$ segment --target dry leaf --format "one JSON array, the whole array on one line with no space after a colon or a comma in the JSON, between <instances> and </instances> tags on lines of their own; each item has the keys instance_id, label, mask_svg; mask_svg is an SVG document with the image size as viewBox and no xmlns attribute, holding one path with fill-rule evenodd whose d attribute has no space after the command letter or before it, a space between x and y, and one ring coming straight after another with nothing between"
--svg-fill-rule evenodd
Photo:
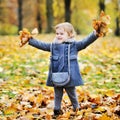
<instances>
[{"instance_id":1,"label":"dry leaf","mask_svg":"<svg viewBox=\"0 0 120 120\"><path fill-rule=\"evenodd\" d=\"M101 117L100 116L98 120L113 120L105 114L104 113Z\"/></svg>"},{"instance_id":2,"label":"dry leaf","mask_svg":"<svg viewBox=\"0 0 120 120\"><path fill-rule=\"evenodd\" d=\"M38 35L38 29L36 28L34 28L31 33L33 35Z\"/></svg>"},{"instance_id":3,"label":"dry leaf","mask_svg":"<svg viewBox=\"0 0 120 120\"><path fill-rule=\"evenodd\" d=\"M14 114L16 113L17 109L11 106L9 107L7 107L4 111L4 113L5 115Z\"/></svg>"},{"instance_id":4,"label":"dry leaf","mask_svg":"<svg viewBox=\"0 0 120 120\"><path fill-rule=\"evenodd\" d=\"M20 44L20 48L21 47L27 43L32 36L33 35L37 35L38 33L38 29L37 28L33 29L31 33L29 31L27 28L23 28L23 30L19 31L20 37L20 41L21 39L19 46Z\"/></svg>"},{"instance_id":5,"label":"dry leaf","mask_svg":"<svg viewBox=\"0 0 120 120\"><path fill-rule=\"evenodd\" d=\"M19 36L21 41L20 42L20 47L21 47L26 44L31 36L30 32L27 30L29 29L23 28L23 30L19 32L20 36Z\"/></svg>"},{"instance_id":6,"label":"dry leaf","mask_svg":"<svg viewBox=\"0 0 120 120\"><path fill-rule=\"evenodd\" d=\"M96 31L96 33L98 37L102 37L106 35L108 33L112 31L112 30L108 28L108 26L110 23L110 16L105 14L103 11L101 11L100 16L98 20L96 19L93 20L93 27Z\"/></svg>"}]
</instances>

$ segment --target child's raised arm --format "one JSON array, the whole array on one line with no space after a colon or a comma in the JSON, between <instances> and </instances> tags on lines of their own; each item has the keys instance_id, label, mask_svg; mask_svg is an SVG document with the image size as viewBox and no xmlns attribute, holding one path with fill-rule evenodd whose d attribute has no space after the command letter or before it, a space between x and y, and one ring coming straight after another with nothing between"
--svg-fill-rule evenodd
<instances>
[{"instance_id":1,"label":"child's raised arm","mask_svg":"<svg viewBox=\"0 0 120 120\"><path fill-rule=\"evenodd\" d=\"M77 44L77 49L78 51L84 49L85 48L92 43L99 37L103 37L107 35L107 33L111 32L111 28L110 30L108 26L110 23L110 16L108 15L104 15L106 14L102 11L100 14L100 16L98 20L94 19L96 20L93 20L93 24L94 32L89 35L84 39L82 41L78 41Z\"/></svg>"},{"instance_id":2,"label":"child's raised arm","mask_svg":"<svg viewBox=\"0 0 120 120\"><path fill-rule=\"evenodd\" d=\"M45 51L50 51L50 49L51 43L48 43L42 42L39 40L34 39L32 36L38 33L35 32L37 32L35 28L32 32L31 34L28 30L29 29L25 29L25 28L19 32L20 36L20 47L24 46L26 43L27 43L32 46Z\"/></svg>"},{"instance_id":3,"label":"child's raised arm","mask_svg":"<svg viewBox=\"0 0 120 120\"><path fill-rule=\"evenodd\" d=\"M35 38L30 38L29 42L28 40L29 45L30 45L39 49L46 51L50 51L50 49L51 43L46 43L39 40L33 39Z\"/></svg>"},{"instance_id":4,"label":"child's raised arm","mask_svg":"<svg viewBox=\"0 0 120 120\"><path fill-rule=\"evenodd\" d=\"M95 41L98 37L96 34L96 31L93 31L93 33L89 34L87 37L82 40L80 40L76 43L77 49L78 51L84 49L89 45Z\"/></svg>"}]
</instances>

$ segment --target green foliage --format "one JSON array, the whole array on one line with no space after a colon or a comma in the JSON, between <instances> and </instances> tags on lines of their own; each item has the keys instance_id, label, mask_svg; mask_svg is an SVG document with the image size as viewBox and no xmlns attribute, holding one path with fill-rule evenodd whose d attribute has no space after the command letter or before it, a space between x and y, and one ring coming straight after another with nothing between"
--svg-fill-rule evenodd
<instances>
[{"instance_id":1,"label":"green foliage","mask_svg":"<svg viewBox=\"0 0 120 120\"><path fill-rule=\"evenodd\" d=\"M97 3L98 5L98 0L94 1L94 2L91 0L89 0L89 2L86 0L84 0L84 4L82 0L75 0L73 1L72 2L71 7L72 15L71 13L72 17L71 20L73 24L73 26L75 26L76 31L81 34L87 34L91 31L93 30L92 25L92 21L95 17L96 19L96 17L98 13L98 8Z\"/></svg>"},{"instance_id":2,"label":"green foliage","mask_svg":"<svg viewBox=\"0 0 120 120\"><path fill-rule=\"evenodd\" d=\"M84 0L84 3L83 0L71 0L71 22L75 28L76 31L81 34L87 34L91 31L93 30L92 25L92 20L98 17L99 11L99 0ZM35 27L39 26L36 20L37 18L37 6L40 6L38 7L39 9L40 19L42 30L43 34L44 33L47 27L46 8L46 1L44 0L40 0L40 4L38 5L37 1L35 0L28 0L30 1L25 0L24 2L23 0L23 22L22 20L23 27L27 28L31 30ZM7 35L16 34L17 32L17 27L19 26L14 26L18 24L17 14L16 10L18 9L17 6L17 1L13 0L15 1L11 2L13 3L2 0L0 6L0 34L3 35L9 34ZM109 14L111 18L111 22L110 27L114 32L116 28L116 24L115 20L117 16L119 16L120 11L116 9L118 9L118 0L107 0L105 1L105 5L106 9L105 10L106 14ZM64 0L53 0L53 10L54 20L53 25L55 25L61 22L63 22L65 21L64 16L65 11Z\"/></svg>"},{"instance_id":3,"label":"green foliage","mask_svg":"<svg viewBox=\"0 0 120 120\"><path fill-rule=\"evenodd\" d=\"M18 29L17 26L5 23L0 23L0 35L13 35L17 34Z\"/></svg>"}]
</instances>

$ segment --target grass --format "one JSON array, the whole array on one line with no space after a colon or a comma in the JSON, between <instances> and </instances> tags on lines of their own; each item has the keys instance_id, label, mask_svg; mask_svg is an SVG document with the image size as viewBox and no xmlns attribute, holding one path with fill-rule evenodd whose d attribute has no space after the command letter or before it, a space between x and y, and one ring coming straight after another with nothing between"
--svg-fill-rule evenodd
<instances>
[{"instance_id":1,"label":"grass","mask_svg":"<svg viewBox=\"0 0 120 120\"><path fill-rule=\"evenodd\" d=\"M39 50L28 45L23 46L25 47L20 48L18 44L19 40L18 36L1 36L0 39L0 119L26 119L30 118L33 119L37 119L34 114L38 116L38 117L42 119L46 119L51 117L51 112L53 112L53 108L47 109L47 105L53 101L54 95L53 88L47 87L45 85L48 73L49 67L49 59L50 53ZM93 112L96 109L91 109L89 105L93 103L98 103L98 109L101 113L99 117L103 117L103 119L108 119L112 120L113 118L117 120L118 117L114 111L118 105L118 100L120 99L115 96L116 95L119 97L120 89L119 90L120 86L119 82L120 78L120 49L119 38L115 37L110 37L101 38L84 50L78 53L78 60L82 76L85 82L85 86L77 87L78 98L79 102L83 106L82 110L77 113L79 115L74 115L71 119L77 118L81 118L86 119L98 117L98 114ZM63 114L63 119L66 119L70 117L70 112L66 112L71 110L68 98L65 94L62 108L66 111L64 116ZM44 35L42 34L37 37L37 38L41 39L46 42L52 42L48 40L52 40L55 36L51 34ZM107 109L105 115L100 109L101 107ZM77 36L78 39L81 39L85 36ZM86 107L86 101L90 103ZM101 102L104 104L101 106ZM88 100L93 100L91 102ZM107 104L111 102L111 104ZM66 117L67 114L67 118Z\"/></svg>"},{"instance_id":2,"label":"grass","mask_svg":"<svg viewBox=\"0 0 120 120\"><path fill-rule=\"evenodd\" d=\"M120 51L119 38L110 36L103 38L99 38L95 43L91 45L87 48L79 53L78 56L78 60L80 65L81 73L85 82L85 86L88 86L88 89L92 83L92 89L104 88L109 89L113 89L118 92L119 92L120 69L120 60L119 62L120 56ZM18 43L20 38L13 36L8 37L10 36L6 36L2 37L1 35L0 40L0 51L1 49L0 58L0 68L3 69L0 73L0 79L4 80L17 82L19 81L23 81L27 79L31 80L32 81L30 84L32 87L32 83L35 85L35 84L32 80L33 79L37 80L36 84L39 82L38 86L41 82L39 81L41 81L45 83L47 76L48 69L49 63L49 58L50 54L48 52L44 52L35 48L28 46L30 45L26 45L22 48L19 48ZM52 42L50 41L54 38L54 34L46 35L40 35L36 38L44 40L43 41L47 42ZM85 36L77 36L77 39L81 39Z\"/></svg>"}]
</instances>

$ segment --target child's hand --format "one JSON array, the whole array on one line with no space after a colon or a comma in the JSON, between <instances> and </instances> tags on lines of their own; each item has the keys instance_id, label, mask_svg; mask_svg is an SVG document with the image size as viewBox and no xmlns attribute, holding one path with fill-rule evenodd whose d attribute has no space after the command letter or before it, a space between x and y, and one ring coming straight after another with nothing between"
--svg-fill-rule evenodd
<instances>
[{"instance_id":1,"label":"child's hand","mask_svg":"<svg viewBox=\"0 0 120 120\"><path fill-rule=\"evenodd\" d=\"M107 36L105 35L110 32L111 32L111 29L108 28L108 26L110 23L110 16L108 15L104 15L106 14L102 11L100 14L100 18L97 20L93 20L93 27L96 31L96 35L99 37Z\"/></svg>"},{"instance_id":2,"label":"child's hand","mask_svg":"<svg viewBox=\"0 0 120 120\"><path fill-rule=\"evenodd\" d=\"M19 32L20 36L20 41L21 39L20 43L20 47L21 47L26 44L29 40L31 37L32 39L32 35L37 35L38 33L38 32L37 28L33 29L32 33L29 32L28 29L24 28L23 30Z\"/></svg>"},{"instance_id":3,"label":"child's hand","mask_svg":"<svg viewBox=\"0 0 120 120\"><path fill-rule=\"evenodd\" d=\"M20 47L21 47L27 43L32 36L31 35L29 31L27 30L29 29L24 28L23 30L19 32L20 36L20 41L21 39L20 43Z\"/></svg>"}]
</instances>

